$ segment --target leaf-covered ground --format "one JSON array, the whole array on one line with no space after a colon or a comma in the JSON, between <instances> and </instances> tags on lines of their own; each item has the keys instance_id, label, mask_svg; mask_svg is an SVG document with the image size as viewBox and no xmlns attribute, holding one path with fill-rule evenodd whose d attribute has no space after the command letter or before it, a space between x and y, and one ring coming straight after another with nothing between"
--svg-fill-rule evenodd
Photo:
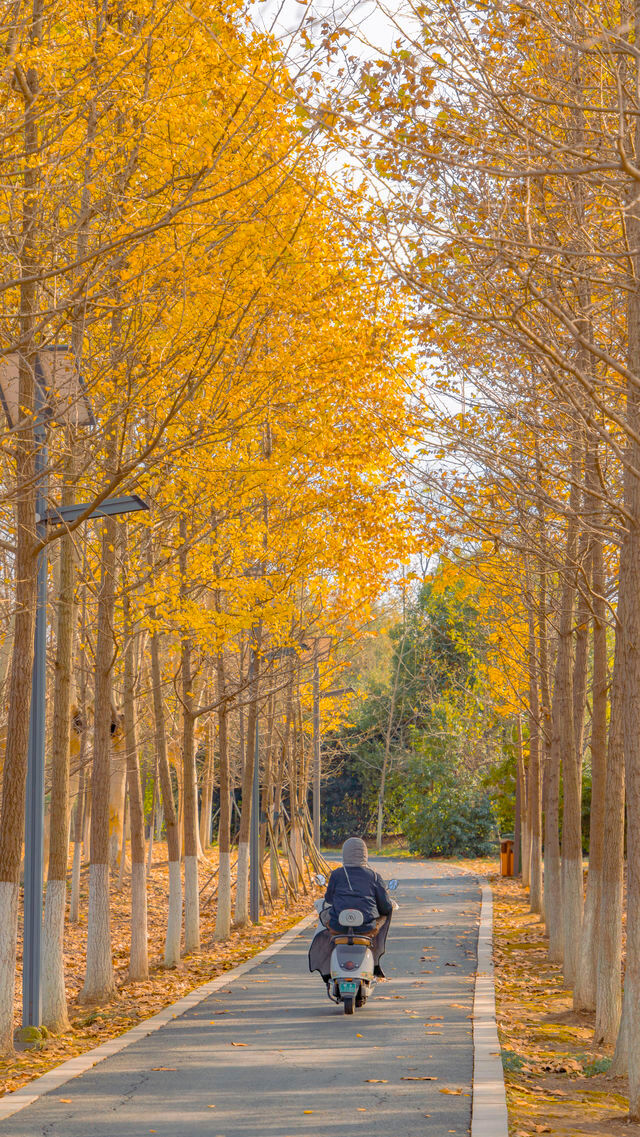
<instances>
[{"instance_id":1,"label":"leaf-covered ground","mask_svg":"<svg viewBox=\"0 0 640 1137\"><path fill-rule=\"evenodd\" d=\"M180 968L169 971L162 966L168 885L166 844L156 844L148 894L149 945L150 973L148 982L128 983L130 876L126 874L122 892L112 883L112 941L118 993L114 1001L102 1007L90 1008L78 1005L76 1000L84 979L88 880L88 869L82 870L81 919L78 925L67 924L65 931L65 963L71 1027L68 1033L49 1038L42 1051L17 1053L10 1061L0 1061L0 1094L14 1090L71 1057L83 1053L120 1034L216 976L244 961L265 947L311 911L313 898L323 891L307 882L308 894L286 908L281 899L258 925L234 931L225 944L212 944L215 926L215 898L208 900L216 881L209 879L217 866L217 851L211 849L199 866L201 893L201 952L183 959ZM19 1022L19 974L16 992L16 1026Z\"/></svg>"},{"instance_id":2,"label":"leaf-covered ground","mask_svg":"<svg viewBox=\"0 0 640 1137\"><path fill-rule=\"evenodd\" d=\"M534 1137L538 1134L549 1134L553 1137L627 1137L640 1133L640 1126L627 1122L627 1079L611 1077L607 1073L611 1051L593 1046L594 1015L573 1013L570 992L564 988L559 966L549 963L543 923L529 913L527 895L518 880L498 876L494 861L484 869L491 882L494 896L494 939L498 1023L509 1110L510 1137ZM480 864L473 868L482 872Z\"/></svg>"}]
</instances>

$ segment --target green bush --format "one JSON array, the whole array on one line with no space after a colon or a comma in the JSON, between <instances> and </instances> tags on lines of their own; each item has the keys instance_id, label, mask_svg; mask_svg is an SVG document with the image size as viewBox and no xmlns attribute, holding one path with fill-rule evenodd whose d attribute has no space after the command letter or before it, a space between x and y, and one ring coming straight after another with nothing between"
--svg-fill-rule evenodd
<instances>
[{"instance_id":1,"label":"green bush","mask_svg":"<svg viewBox=\"0 0 640 1137\"><path fill-rule=\"evenodd\" d=\"M423 757L411 765L407 781L403 821L403 830L412 851L422 856L484 856L494 851L497 832L493 807L487 794L472 776L462 774L459 767L455 769L444 762L433 762Z\"/></svg>"}]
</instances>

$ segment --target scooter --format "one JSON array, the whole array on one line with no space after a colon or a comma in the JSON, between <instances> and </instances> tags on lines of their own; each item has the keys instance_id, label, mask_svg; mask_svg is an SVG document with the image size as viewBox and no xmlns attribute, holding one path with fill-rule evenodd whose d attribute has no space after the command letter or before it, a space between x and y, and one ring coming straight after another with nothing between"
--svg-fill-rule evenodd
<instances>
[{"instance_id":1,"label":"scooter","mask_svg":"<svg viewBox=\"0 0 640 1137\"><path fill-rule=\"evenodd\" d=\"M330 964L330 978L327 984L327 993L332 1002L343 1004L345 1014L354 1014L354 1009L364 1006L375 984L372 944L377 930L358 934L357 930L364 922L363 914L358 909L344 909L339 913L338 920L345 933L332 932L333 943ZM319 915L324 910L324 902L321 898L314 905ZM388 891L396 891L399 882L394 878L388 885ZM321 874L317 874L316 879L318 884L324 885L327 879ZM398 906L394 899L394 911Z\"/></svg>"}]
</instances>

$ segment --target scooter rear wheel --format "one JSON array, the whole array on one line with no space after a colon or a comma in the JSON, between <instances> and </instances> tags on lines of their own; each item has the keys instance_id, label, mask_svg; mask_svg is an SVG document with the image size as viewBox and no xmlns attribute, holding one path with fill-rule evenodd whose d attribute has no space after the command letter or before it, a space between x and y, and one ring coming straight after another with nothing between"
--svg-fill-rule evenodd
<instances>
[{"instance_id":1,"label":"scooter rear wheel","mask_svg":"<svg viewBox=\"0 0 640 1137\"><path fill-rule=\"evenodd\" d=\"M344 1013L351 1016L354 1012L354 996L343 996L344 1009Z\"/></svg>"}]
</instances>

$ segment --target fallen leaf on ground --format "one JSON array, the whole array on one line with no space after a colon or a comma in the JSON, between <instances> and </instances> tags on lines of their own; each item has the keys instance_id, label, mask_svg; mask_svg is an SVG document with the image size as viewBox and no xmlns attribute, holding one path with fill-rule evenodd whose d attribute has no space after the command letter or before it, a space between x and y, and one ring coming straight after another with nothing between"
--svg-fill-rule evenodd
<instances>
[{"instance_id":1,"label":"fallen leaf on ground","mask_svg":"<svg viewBox=\"0 0 640 1137\"><path fill-rule=\"evenodd\" d=\"M415 1081L434 1081L438 1080L436 1076L402 1076L400 1080Z\"/></svg>"},{"instance_id":2,"label":"fallen leaf on ground","mask_svg":"<svg viewBox=\"0 0 640 1137\"><path fill-rule=\"evenodd\" d=\"M383 1084L387 1084L388 1080L384 1079L369 1078L371 1079L366 1079L365 1082L370 1083Z\"/></svg>"}]
</instances>

